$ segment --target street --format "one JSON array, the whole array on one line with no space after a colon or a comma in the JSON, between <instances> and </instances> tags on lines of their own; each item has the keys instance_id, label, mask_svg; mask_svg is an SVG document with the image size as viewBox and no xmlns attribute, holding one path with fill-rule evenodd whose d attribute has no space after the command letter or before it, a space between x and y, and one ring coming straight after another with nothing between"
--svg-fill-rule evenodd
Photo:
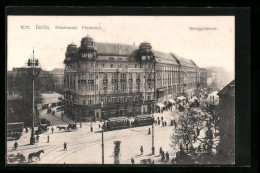
<instances>
[{"instance_id":1,"label":"street","mask_svg":"<svg viewBox=\"0 0 260 173\"><path fill-rule=\"evenodd\" d=\"M51 131L51 126L47 132L40 135L40 141L34 145L29 145L30 131L26 133L17 141L19 145L16 151L12 149L14 141L7 141L7 154L15 153L22 153L27 157L29 153L36 152L43 149L45 151L41 155L41 159L30 163L35 164L71 164L75 163L80 164L102 164L101 143L101 130L98 125L100 122L92 123L94 131L90 132L91 123L83 123L81 129L78 125L76 130L69 132L59 131L56 126L52 126L55 129L53 135ZM131 164L130 158L133 157L136 163L140 163L140 160L150 158L155 161L156 164L167 164L166 162L160 161L159 150L160 146L165 152L168 151L171 157L175 156L175 152L170 146L170 136L174 128L173 126L169 126L172 115L171 111L164 111L163 115L159 113L154 114L155 118L163 116L167 122L168 126L165 127L156 125L154 127L155 155L151 155L152 139L152 134L148 135L148 129L153 127L151 126L146 126L126 129L104 132L104 156L105 164L113 164L114 162L113 152L115 140L121 140L120 160L120 164ZM65 141L67 144L67 150L63 151L63 145ZM143 155L140 155L140 147L143 146ZM48 134L51 142L47 143L47 138ZM168 161L169 165L170 161Z\"/></svg>"}]
</instances>

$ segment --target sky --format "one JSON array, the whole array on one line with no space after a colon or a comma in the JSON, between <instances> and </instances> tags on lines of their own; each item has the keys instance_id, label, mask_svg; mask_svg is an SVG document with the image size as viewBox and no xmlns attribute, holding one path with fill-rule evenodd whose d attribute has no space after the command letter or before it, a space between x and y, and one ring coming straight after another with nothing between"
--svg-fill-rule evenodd
<instances>
[{"instance_id":1,"label":"sky","mask_svg":"<svg viewBox=\"0 0 260 173\"><path fill-rule=\"evenodd\" d=\"M133 45L135 43L136 47L142 42L146 41L152 44L153 49L167 53L174 53L184 58L191 59L200 67L219 66L234 74L235 62L235 16L8 16L7 25L7 66L9 71L14 67L21 67L26 66L27 59L32 57L33 48L35 51L35 58L39 59L41 67L45 70L51 70L55 68L64 68L63 62L67 45L72 42L80 46L81 39L88 34L97 42L121 43ZM55 29L56 26L77 27L77 29ZM41 26L47 26L51 29L36 29L36 25ZM31 29L22 29L21 26L27 26ZM87 29L87 27L95 27L95 29ZM206 31L204 27L212 29ZM202 30L197 29L202 27Z\"/></svg>"}]
</instances>

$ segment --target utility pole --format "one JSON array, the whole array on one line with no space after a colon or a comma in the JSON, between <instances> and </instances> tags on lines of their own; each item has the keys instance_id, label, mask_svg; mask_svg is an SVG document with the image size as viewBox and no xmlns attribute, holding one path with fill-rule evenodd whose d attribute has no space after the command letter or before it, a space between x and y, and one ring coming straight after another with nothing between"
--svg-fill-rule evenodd
<instances>
[{"instance_id":1,"label":"utility pole","mask_svg":"<svg viewBox=\"0 0 260 173\"><path fill-rule=\"evenodd\" d=\"M34 56L34 48L33 50L33 57L32 61L31 59L28 59L28 64L27 62L28 66L32 69L32 128L31 132L30 145L33 145L35 143L34 130L34 116L35 112L34 108L35 110L34 105L34 87L35 73L35 69L39 64L37 58L35 61Z\"/></svg>"}]
</instances>

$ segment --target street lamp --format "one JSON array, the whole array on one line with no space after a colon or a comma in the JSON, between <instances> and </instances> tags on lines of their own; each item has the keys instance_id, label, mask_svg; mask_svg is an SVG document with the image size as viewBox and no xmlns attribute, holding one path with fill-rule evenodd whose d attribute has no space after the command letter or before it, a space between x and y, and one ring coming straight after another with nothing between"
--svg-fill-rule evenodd
<instances>
[{"instance_id":1,"label":"street lamp","mask_svg":"<svg viewBox=\"0 0 260 173\"><path fill-rule=\"evenodd\" d=\"M32 128L31 132L30 145L33 145L35 143L34 130L34 87L35 73L35 69L39 64L38 60L36 59L34 59L34 49L33 52L33 59L28 59L28 64L27 62L28 66L32 69Z\"/></svg>"},{"instance_id":2,"label":"street lamp","mask_svg":"<svg viewBox=\"0 0 260 173\"><path fill-rule=\"evenodd\" d=\"M105 123L102 127L102 145L101 143L102 149L102 164L104 164L104 138L103 134L105 126ZM103 106L103 102L101 102L101 109Z\"/></svg>"},{"instance_id":3,"label":"street lamp","mask_svg":"<svg viewBox=\"0 0 260 173\"><path fill-rule=\"evenodd\" d=\"M152 114L153 119L152 128L152 155L154 155L154 149L155 151L154 144L154 114Z\"/></svg>"}]
</instances>

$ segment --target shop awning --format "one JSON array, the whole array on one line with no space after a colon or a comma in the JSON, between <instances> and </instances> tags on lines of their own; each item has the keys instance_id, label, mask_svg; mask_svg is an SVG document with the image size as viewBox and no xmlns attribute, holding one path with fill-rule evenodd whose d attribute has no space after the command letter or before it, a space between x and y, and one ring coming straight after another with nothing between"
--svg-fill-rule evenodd
<instances>
[{"instance_id":1,"label":"shop awning","mask_svg":"<svg viewBox=\"0 0 260 173\"><path fill-rule=\"evenodd\" d=\"M170 104L171 103L175 103L175 101L173 99L169 99Z\"/></svg>"},{"instance_id":2,"label":"shop awning","mask_svg":"<svg viewBox=\"0 0 260 173\"><path fill-rule=\"evenodd\" d=\"M185 100L186 98L183 96L179 96L181 97L177 97L177 99L181 100Z\"/></svg>"},{"instance_id":3,"label":"shop awning","mask_svg":"<svg viewBox=\"0 0 260 173\"><path fill-rule=\"evenodd\" d=\"M160 107L165 107L165 105L159 102L156 104L156 105Z\"/></svg>"}]
</instances>

